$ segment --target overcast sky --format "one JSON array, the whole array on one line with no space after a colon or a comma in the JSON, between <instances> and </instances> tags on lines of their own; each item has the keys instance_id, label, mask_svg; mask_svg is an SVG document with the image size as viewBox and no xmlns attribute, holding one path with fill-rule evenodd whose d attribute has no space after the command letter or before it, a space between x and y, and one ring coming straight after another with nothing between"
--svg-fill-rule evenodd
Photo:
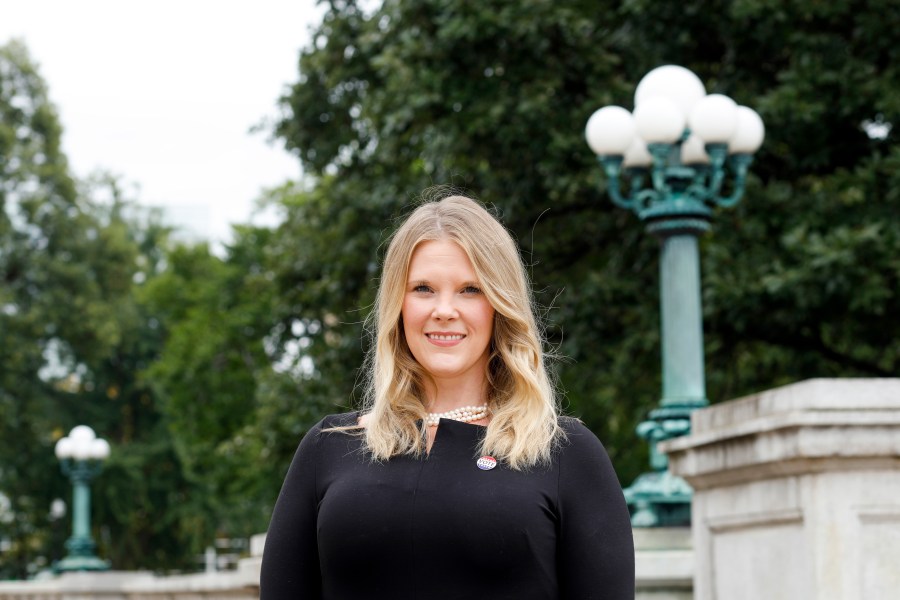
<instances>
[{"instance_id":1,"label":"overcast sky","mask_svg":"<svg viewBox=\"0 0 900 600\"><path fill-rule=\"evenodd\" d=\"M315 0L153 0L0 0L0 45L15 36L25 41L45 80L64 127L63 145L77 177L104 168L141 187L136 194L142 204L170 206L170 215L216 242L227 239L230 222L247 222L261 189L300 176L299 162L277 145L270 145L267 134L249 132L249 128L277 114L276 99L298 77L297 56L309 38L309 26L319 22L323 9L315 6ZM263 215L257 222L272 222Z\"/></svg>"}]
</instances>

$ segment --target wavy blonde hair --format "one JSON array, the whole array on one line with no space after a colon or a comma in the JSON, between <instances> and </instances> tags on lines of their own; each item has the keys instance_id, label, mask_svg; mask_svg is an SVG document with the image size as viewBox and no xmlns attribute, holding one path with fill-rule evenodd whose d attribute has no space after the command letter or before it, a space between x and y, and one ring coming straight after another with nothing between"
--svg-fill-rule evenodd
<instances>
[{"instance_id":1,"label":"wavy blonde hair","mask_svg":"<svg viewBox=\"0 0 900 600\"><path fill-rule=\"evenodd\" d=\"M492 416L479 452L502 460L515 470L548 463L553 445L561 436L555 391L546 370L542 342L527 276L515 242L505 228L483 207L471 199L460 196L451 196L435 201L428 201L417 208L392 236L387 252L374 309L369 318L369 330L374 339L366 362L368 378L363 411L368 413L364 442L375 460L384 460L399 454L422 454L426 448L424 380L428 375L414 358L405 339L401 314L411 256L418 245L425 241L448 240L455 242L464 250L472 264L483 292L495 311L487 372L488 402Z\"/></svg>"}]
</instances>

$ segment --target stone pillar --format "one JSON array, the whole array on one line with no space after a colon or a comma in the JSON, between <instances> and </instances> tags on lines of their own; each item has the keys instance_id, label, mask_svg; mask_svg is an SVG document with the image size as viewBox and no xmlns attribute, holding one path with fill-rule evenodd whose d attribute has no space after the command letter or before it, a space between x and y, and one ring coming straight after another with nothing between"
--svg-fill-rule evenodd
<instances>
[{"instance_id":1,"label":"stone pillar","mask_svg":"<svg viewBox=\"0 0 900 600\"><path fill-rule=\"evenodd\" d=\"M691 533L688 527L638 527L633 529L636 558L636 593L635 600L693 600L694 555L691 546Z\"/></svg>"},{"instance_id":2,"label":"stone pillar","mask_svg":"<svg viewBox=\"0 0 900 600\"><path fill-rule=\"evenodd\" d=\"M671 471L687 480L695 490L692 511L693 542L696 566L694 591L696 600L843 600L900 598L900 379L813 379L694 411L691 435L662 443L659 448L668 454Z\"/></svg>"}]
</instances>

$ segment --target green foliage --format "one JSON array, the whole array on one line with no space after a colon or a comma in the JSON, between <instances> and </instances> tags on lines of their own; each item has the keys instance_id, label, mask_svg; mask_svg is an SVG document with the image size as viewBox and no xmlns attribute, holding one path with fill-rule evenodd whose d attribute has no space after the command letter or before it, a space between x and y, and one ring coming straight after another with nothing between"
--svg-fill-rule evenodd
<instances>
[{"instance_id":1,"label":"green foliage","mask_svg":"<svg viewBox=\"0 0 900 600\"><path fill-rule=\"evenodd\" d=\"M280 189L274 197L288 216L274 238L274 266L288 314L322 323L325 315L335 315L307 348L318 369L303 389L329 381L323 399L340 406L352 391L361 349L355 344L328 345L325 334L358 341L375 284L380 244L418 192L433 183L451 183L493 205L520 242L548 323L548 342L566 358L557 367L569 412L583 417L608 445L625 483L646 467L645 456L632 430L657 400L659 385L657 243L644 234L636 218L610 205L600 172L582 138L583 125L593 110L609 103L630 107L634 85L652 66L679 63L697 72L709 86L760 110L769 134L755 164L745 200L736 210L722 211L702 246L710 397L715 401L811 376L884 376L898 371L897 321L888 318L898 290L897 160L899 150L895 131L880 139L867 135L867 124L893 124L900 119L898 63L885 3L735 2L673 4L647 0L620 3L528 1L475 3L464 0L389 1L367 14L354 2L332 2L313 43L300 55L300 78L282 100L284 116L276 132L301 160L311 183L303 190Z\"/></svg>"},{"instance_id":2,"label":"green foliage","mask_svg":"<svg viewBox=\"0 0 900 600\"><path fill-rule=\"evenodd\" d=\"M69 524L48 517L49 502L69 495L51 448L75 423L89 423L114 446L110 461L94 487L95 537L116 568L189 569L213 536L244 536L264 530L280 483L299 439L322 415L355 406L367 342L363 324L373 302L385 239L425 188L439 182L473 194L492 206L520 243L545 320L548 346L563 357L555 366L567 412L582 417L607 445L624 484L647 468L646 449L633 430L659 398L658 247L634 216L611 205L600 170L582 138L583 125L594 109L610 103L630 107L634 86L646 71L662 63L682 64L698 73L709 86L759 110L769 130L740 206L720 212L701 246L709 396L714 402L812 376L896 376L900 355L900 322L892 316L900 286L900 145L893 125L900 121L900 63L887 0L866 3L753 0L705 3L551 1L389 0L367 13L355 1L333 1L299 62L299 78L282 99L276 134L301 160L307 179L265 192L265 200L285 217L275 230L241 226L223 258L200 247L171 247L159 220L130 218L132 207L111 177L80 186L73 181L59 146L61 130L44 84L20 43L0 47L0 437L17 443L0 445L0 489L11 502L0 523L13 548L0 555L0 577L23 576L60 555Z\"/></svg>"},{"instance_id":3,"label":"green foliage","mask_svg":"<svg viewBox=\"0 0 900 600\"><path fill-rule=\"evenodd\" d=\"M268 275L260 269L258 249L265 245L267 230L244 228L226 262L210 254L205 247L178 248L169 254L167 271L149 282L140 294L142 304L158 316L166 338L165 347L141 376L159 396L169 432L194 494L183 502L195 505L191 511L203 527L196 532L196 543L211 543L217 533L250 535L264 529L268 512L258 509L271 503L271 489L265 489L262 499L251 485L260 474L258 444L245 430L253 413L257 381L272 369L262 343L272 325L272 286Z\"/></svg>"},{"instance_id":4,"label":"green foliage","mask_svg":"<svg viewBox=\"0 0 900 600\"><path fill-rule=\"evenodd\" d=\"M62 495L65 489L51 448L59 425L57 409L69 399L63 381L60 386L39 374L47 362L44 356L54 356L57 363L74 367L76 352L85 351L96 357L105 354L117 341L120 331L104 319L104 313L117 310L118 268L115 262L90 264L89 257L110 250L114 255L122 251L92 217L79 198L60 149L60 127L44 85L22 44L14 42L0 48L0 249L0 405L0 438L7 441L0 446L0 489L9 500L9 510L4 516L3 536L8 537L12 547L3 554L2 575L23 575L39 547L52 537L53 524L48 515L51 498Z\"/></svg>"},{"instance_id":5,"label":"green foliage","mask_svg":"<svg viewBox=\"0 0 900 600\"><path fill-rule=\"evenodd\" d=\"M70 533L70 514L63 519L49 514L53 499L71 500L71 489L53 453L55 442L77 424L89 424L114 448L105 470L93 484L94 536L102 554L118 569L194 567L195 555L212 539L205 536L200 544L191 537L200 518L180 500L193 492L153 391L138 375L158 356L163 339L158 318L136 301L135 290L162 271L168 232L153 214L144 219L109 175L78 185L69 175L66 158L60 151L61 128L44 84L21 43L12 42L0 48L0 336L0 438L0 491L10 504L0 515L0 539L9 546L0 555L0 578L21 578L35 573L63 555L63 543Z\"/></svg>"}]
</instances>

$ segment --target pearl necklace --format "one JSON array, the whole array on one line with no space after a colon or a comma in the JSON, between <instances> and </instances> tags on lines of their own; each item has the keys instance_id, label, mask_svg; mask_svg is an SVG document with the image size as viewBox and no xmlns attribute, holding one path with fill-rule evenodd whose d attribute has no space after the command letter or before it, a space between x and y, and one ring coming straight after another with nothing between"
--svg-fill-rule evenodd
<instances>
[{"instance_id":1,"label":"pearl necklace","mask_svg":"<svg viewBox=\"0 0 900 600\"><path fill-rule=\"evenodd\" d=\"M467 422L480 420L484 418L488 415L489 411L487 404L476 406L465 406L441 413L427 413L425 422L428 427L432 427L437 426L441 418L449 419L462 422Z\"/></svg>"}]
</instances>

